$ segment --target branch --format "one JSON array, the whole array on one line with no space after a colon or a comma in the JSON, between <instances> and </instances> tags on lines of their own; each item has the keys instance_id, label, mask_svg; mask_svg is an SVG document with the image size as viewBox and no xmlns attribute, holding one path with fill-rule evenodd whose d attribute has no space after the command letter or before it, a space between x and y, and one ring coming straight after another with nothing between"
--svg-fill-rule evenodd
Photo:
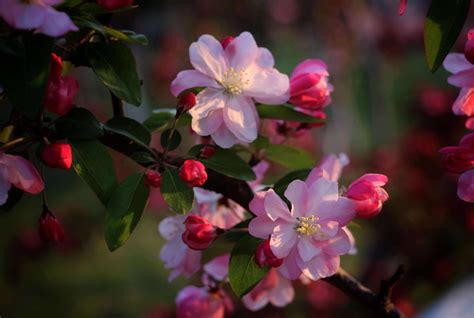
<instances>
[{"instance_id":1,"label":"branch","mask_svg":"<svg viewBox=\"0 0 474 318\"><path fill-rule=\"evenodd\" d=\"M125 116L124 111L124 105L122 100L116 96L110 91L111 98L112 102L113 112L114 117L123 117Z\"/></svg>"},{"instance_id":2,"label":"branch","mask_svg":"<svg viewBox=\"0 0 474 318\"><path fill-rule=\"evenodd\" d=\"M397 318L404 317L401 313L390 300L391 292L395 284L399 281L405 270L401 265L394 274L388 279L382 281L379 293L375 293L346 272L341 267L335 275L323 279L342 291L349 296L368 307L378 314L380 317ZM208 179L202 188L223 194L226 197L233 200L247 210L250 202L253 197L253 192L247 182L228 177L210 169L207 169L208 175ZM140 151L146 151L168 164L179 168L183 163L185 158L169 155L164 156L150 148L144 148L144 146L126 140L121 136L107 130L106 133L98 140L105 145L129 157L135 152ZM145 167L150 164L138 163Z\"/></svg>"}]
</instances>

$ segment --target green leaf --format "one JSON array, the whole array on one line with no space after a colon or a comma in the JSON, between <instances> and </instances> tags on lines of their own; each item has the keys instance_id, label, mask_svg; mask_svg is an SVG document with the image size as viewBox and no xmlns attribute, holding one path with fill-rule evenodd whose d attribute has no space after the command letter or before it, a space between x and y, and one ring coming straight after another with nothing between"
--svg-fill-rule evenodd
<instances>
[{"instance_id":1,"label":"green leaf","mask_svg":"<svg viewBox=\"0 0 474 318\"><path fill-rule=\"evenodd\" d=\"M280 105L276 106L268 105L258 105L257 108L258 113L261 118L270 119L279 119L289 121L293 121L305 123L316 123L320 124L325 122L325 120L320 118L316 118L295 110L294 107L287 105Z\"/></svg>"},{"instance_id":2,"label":"green leaf","mask_svg":"<svg viewBox=\"0 0 474 318\"><path fill-rule=\"evenodd\" d=\"M130 118L124 117L114 117L108 121L105 125L105 129L112 131L115 133L120 134L132 140L137 143L141 143L148 146L151 141L151 134L149 130L145 126L134 120Z\"/></svg>"},{"instance_id":3,"label":"green leaf","mask_svg":"<svg viewBox=\"0 0 474 318\"><path fill-rule=\"evenodd\" d=\"M125 44L118 42L113 42L105 43L102 42L98 43L89 43L86 48L86 56L95 73L108 88L118 97L136 106L141 105L141 92L140 81L136 69L136 63L132 52Z\"/></svg>"},{"instance_id":4,"label":"green leaf","mask_svg":"<svg viewBox=\"0 0 474 318\"><path fill-rule=\"evenodd\" d=\"M113 37L126 42L134 44L148 45L148 40L145 35L141 34L136 34L135 32L126 30L122 30L122 31L114 29L110 27L104 26L104 29L107 34Z\"/></svg>"},{"instance_id":5,"label":"green leaf","mask_svg":"<svg viewBox=\"0 0 474 318\"><path fill-rule=\"evenodd\" d=\"M141 151L139 151L134 153L129 157L133 160L139 163L149 163L156 162L156 160L150 153Z\"/></svg>"},{"instance_id":6,"label":"green leaf","mask_svg":"<svg viewBox=\"0 0 474 318\"><path fill-rule=\"evenodd\" d=\"M162 179L160 188L163 198L168 205L173 210L178 213L185 214L191 210L193 203L194 198L194 194L193 189L189 187L180 179L178 169L174 168L166 168L161 175Z\"/></svg>"},{"instance_id":7,"label":"green leaf","mask_svg":"<svg viewBox=\"0 0 474 318\"><path fill-rule=\"evenodd\" d=\"M95 140L88 141L70 140L73 151L73 167L76 172L89 186L94 192L103 204L107 205L109 199L112 193L117 186L117 182L114 168L111 156L103 145L99 142Z\"/></svg>"},{"instance_id":8,"label":"green leaf","mask_svg":"<svg viewBox=\"0 0 474 318\"><path fill-rule=\"evenodd\" d=\"M0 55L0 83L5 89L6 94L16 109L24 113L31 119L35 119L42 106L42 101L45 93L48 77L53 39L42 35L31 35L24 35L21 42L13 39L7 42L16 55L7 54L3 52Z\"/></svg>"},{"instance_id":9,"label":"green leaf","mask_svg":"<svg viewBox=\"0 0 474 318\"><path fill-rule=\"evenodd\" d=\"M176 149L180 144L182 140L181 134L176 130L174 130L173 134L170 140L171 129L167 129L161 134L160 138L160 142L163 148L167 148L171 151Z\"/></svg>"},{"instance_id":10,"label":"green leaf","mask_svg":"<svg viewBox=\"0 0 474 318\"><path fill-rule=\"evenodd\" d=\"M238 297L242 297L253 289L268 272L268 267L261 268L256 265L254 258L255 252L258 245L262 240L251 236L247 234L236 243L231 253L229 268L229 280L232 289Z\"/></svg>"},{"instance_id":11,"label":"green leaf","mask_svg":"<svg viewBox=\"0 0 474 318\"><path fill-rule=\"evenodd\" d=\"M267 148L270 144L269 140L267 137L260 135L259 135L256 140L251 143L251 146L257 149L262 149Z\"/></svg>"},{"instance_id":12,"label":"green leaf","mask_svg":"<svg viewBox=\"0 0 474 318\"><path fill-rule=\"evenodd\" d=\"M242 180L251 181L255 180L256 176L254 172L250 166L241 158L233 151L229 149L223 149L218 147L214 147L215 151L211 157L205 159L199 158L197 159L200 161L208 168L225 175L234 178ZM206 145L196 145L189 150L188 155L198 157L200 150Z\"/></svg>"},{"instance_id":13,"label":"green leaf","mask_svg":"<svg viewBox=\"0 0 474 318\"><path fill-rule=\"evenodd\" d=\"M165 129L170 127L173 120L174 120L175 114L175 110L173 109L161 109L158 111L156 111L145 120L144 125L146 127L151 131L153 132L157 131L161 131Z\"/></svg>"},{"instance_id":14,"label":"green leaf","mask_svg":"<svg viewBox=\"0 0 474 318\"><path fill-rule=\"evenodd\" d=\"M82 140L95 139L100 137L104 134L102 125L90 111L84 108L75 107L68 113L64 116L59 118L55 123L56 130L65 137L72 139L84 139Z\"/></svg>"},{"instance_id":15,"label":"green leaf","mask_svg":"<svg viewBox=\"0 0 474 318\"><path fill-rule=\"evenodd\" d=\"M273 187L274 191L282 197L284 196L284 193L289 184L293 181L297 179L301 180L305 180L306 178L309 174L311 170L307 169L304 169L300 170L292 171L281 178L275 183Z\"/></svg>"},{"instance_id":16,"label":"green leaf","mask_svg":"<svg viewBox=\"0 0 474 318\"><path fill-rule=\"evenodd\" d=\"M425 55L428 66L431 72L435 72L442 63L452 47L462 29L468 13L470 5L470 0L432 0L425 21L424 37L425 51Z\"/></svg>"},{"instance_id":17,"label":"green leaf","mask_svg":"<svg viewBox=\"0 0 474 318\"><path fill-rule=\"evenodd\" d=\"M107 205L107 211L105 237L109 250L114 251L124 244L128 239L138 223L148 200L149 194L149 189L144 183L144 173L138 173L130 176L114 190Z\"/></svg>"},{"instance_id":18,"label":"green leaf","mask_svg":"<svg viewBox=\"0 0 474 318\"><path fill-rule=\"evenodd\" d=\"M279 164L289 168L298 169L309 168L314 165L314 160L309 153L302 149L292 147L283 145L271 145L265 149L265 155L267 159L271 161Z\"/></svg>"}]
</instances>

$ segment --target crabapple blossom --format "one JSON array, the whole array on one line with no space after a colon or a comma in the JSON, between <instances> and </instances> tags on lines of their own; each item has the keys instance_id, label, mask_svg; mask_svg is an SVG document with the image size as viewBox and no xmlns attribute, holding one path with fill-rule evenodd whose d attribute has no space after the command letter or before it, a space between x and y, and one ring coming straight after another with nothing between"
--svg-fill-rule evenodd
<instances>
[{"instance_id":1,"label":"crabapple blossom","mask_svg":"<svg viewBox=\"0 0 474 318\"><path fill-rule=\"evenodd\" d=\"M454 173L462 173L470 169L474 168L474 133L470 133L463 137L460 142L459 146L455 146L445 147L439 150L442 157L442 163L444 168L448 171Z\"/></svg>"},{"instance_id":2,"label":"crabapple blossom","mask_svg":"<svg viewBox=\"0 0 474 318\"><path fill-rule=\"evenodd\" d=\"M182 235L183 242L192 249L197 250L203 250L207 248L218 236L222 230L216 227L209 223L206 219L196 215L189 215L184 222L185 226L185 231Z\"/></svg>"},{"instance_id":3,"label":"crabapple blossom","mask_svg":"<svg viewBox=\"0 0 474 318\"><path fill-rule=\"evenodd\" d=\"M291 210L273 189L266 191L257 192L250 204L250 210L257 216L249 223L249 231L251 235L264 239L270 238L270 246L274 255L279 258L283 258L283 263L278 269L280 273L288 279L295 280L302 274L313 280L333 275L339 268L340 255L346 254L352 249L352 243L344 227L355 217L355 205L349 198L340 197L337 182L323 177L318 177L312 182L297 180L291 182L285 192L285 196L291 203Z\"/></svg>"},{"instance_id":4,"label":"crabapple blossom","mask_svg":"<svg viewBox=\"0 0 474 318\"><path fill-rule=\"evenodd\" d=\"M44 210L40 218L39 223L39 232L41 239L45 242L61 242L65 240L65 235L64 230L61 224L57 218L44 206Z\"/></svg>"},{"instance_id":5,"label":"crabapple blossom","mask_svg":"<svg viewBox=\"0 0 474 318\"><path fill-rule=\"evenodd\" d=\"M375 216L380 213L383 204L388 198L388 194L382 187L388 182L388 178L384 175L380 174L366 174L352 182L345 195L350 199L354 201L357 217L366 218L370 218Z\"/></svg>"},{"instance_id":6,"label":"crabapple blossom","mask_svg":"<svg viewBox=\"0 0 474 318\"><path fill-rule=\"evenodd\" d=\"M150 186L154 188L159 188L161 185L161 176L157 171L153 170L148 170L145 175L145 179L144 181L147 186Z\"/></svg>"},{"instance_id":7,"label":"crabapple blossom","mask_svg":"<svg viewBox=\"0 0 474 318\"><path fill-rule=\"evenodd\" d=\"M215 291L211 291L204 287L199 288L194 286L187 286L181 290L177 296L176 301L177 312L176 313L177 318L194 318L198 317L215 318L223 318L225 313L232 311L232 305L230 299L224 291L220 289Z\"/></svg>"},{"instance_id":8,"label":"crabapple blossom","mask_svg":"<svg viewBox=\"0 0 474 318\"><path fill-rule=\"evenodd\" d=\"M207 173L204 165L200 161L194 160L185 160L183 164L179 170L179 175L182 180L192 187L201 186L204 184L207 179Z\"/></svg>"},{"instance_id":9,"label":"crabapple blossom","mask_svg":"<svg viewBox=\"0 0 474 318\"><path fill-rule=\"evenodd\" d=\"M296 66L291 75L290 80L290 97L289 102L297 107L314 110L319 110L328 105L331 101L330 94L333 90L333 86L328 81L329 72L328 73L326 64L321 60L317 59L307 59Z\"/></svg>"},{"instance_id":10,"label":"crabapple blossom","mask_svg":"<svg viewBox=\"0 0 474 318\"><path fill-rule=\"evenodd\" d=\"M8 192L12 185L28 193L37 194L43 191L44 185L43 181L36 169L30 162L22 157L7 154L0 150L0 205L4 204L8 198Z\"/></svg>"},{"instance_id":11,"label":"crabapple blossom","mask_svg":"<svg viewBox=\"0 0 474 318\"><path fill-rule=\"evenodd\" d=\"M57 142L52 144L46 145L43 149L41 153L41 158L44 163L48 166L53 168L57 168L67 170L71 168L73 159L72 154L72 148L68 143L64 142Z\"/></svg>"},{"instance_id":12,"label":"crabapple blossom","mask_svg":"<svg viewBox=\"0 0 474 318\"><path fill-rule=\"evenodd\" d=\"M216 144L224 148L229 148L238 142L249 143L257 139L259 119L254 102L276 105L288 101L289 82L288 77L275 69L272 54L265 48L259 48L250 32L243 32L229 43L224 49L222 44L211 35L203 35L195 42L191 44L189 51L191 63L195 69L180 72L171 84L171 91L174 96L178 96L184 90L195 87L206 87L197 96L197 104L189 112L192 117L192 128L198 135L205 136L210 135Z\"/></svg>"},{"instance_id":13,"label":"crabapple blossom","mask_svg":"<svg viewBox=\"0 0 474 318\"><path fill-rule=\"evenodd\" d=\"M32 1L12 0L0 0L0 15L8 25L16 29L31 30L35 30L35 32L40 33L53 37L61 36L70 31L77 31L79 30L66 13L58 11L52 7L56 5L61 4L64 0L36 0Z\"/></svg>"},{"instance_id":14,"label":"crabapple blossom","mask_svg":"<svg viewBox=\"0 0 474 318\"><path fill-rule=\"evenodd\" d=\"M470 29L472 30L469 30L467 36L467 40L465 44L465 48L464 53L467 60L472 64L474 64L474 29Z\"/></svg>"},{"instance_id":15,"label":"crabapple blossom","mask_svg":"<svg viewBox=\"0 0 474 318\"><path fill-rule=\"evenodd\" d=\"M167 241L163 246L160 252L160 258L165 264L165 268L171 270L169 281L173 280L178 276L182 275L189 278L200 269L201 251L192 250L182 241L181 237L185 230L184 219L185 221L185 216L181 215L175 215L166 218L161 221L158 228L160 235Z\"/></svg>"},{"instance_id":16,"label":"crabapple blossom","mask_svg":"<svg viewBox=\"0 0 474 318\"><path fill-rule=\"evenodd\" d=\"M272 268L260 282L246 295L241 299L246 308L252 311L257 311L265 307L269 302L276 307L284 307L293 301L294 297L294 290L291 284L291 281L280 274L277 270Z\"/></svg>"}]
</instances>

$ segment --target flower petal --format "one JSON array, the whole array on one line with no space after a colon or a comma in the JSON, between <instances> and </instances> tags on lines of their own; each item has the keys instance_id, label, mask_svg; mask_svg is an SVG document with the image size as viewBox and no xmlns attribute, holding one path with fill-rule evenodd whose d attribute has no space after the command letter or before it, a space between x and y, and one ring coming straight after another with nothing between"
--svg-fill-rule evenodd
<instances>
[{"instance_id":1,"label":"flower petal","mask_svg":"<svg viewBox=\"0 0 474 318\"><path fill-rule=\"evenodd\" d=\"M8 198L8 191L9 191L11 187L11 183L7 180L4 179L0 177L0 205L4 205Z\"/></svg>"},{"instance_id":2,"label":"flower petal","mask_svg":"<svg viewBox=\"0 0 474 318\"><path fill-rule=\"evenodd\" d=\"M264 69L256 65L256 66L248 70L249 74L247 87L245 87L244 94L253 97L257 102L265 104L274 105L285 103L289 100L290 92L289 79L287 75L279 72L275 68Z\"/></svg>"},{"instance_id":3,"label":"flower petal","mask_svg":"<svg viewBox=\"0 0 474 318\"><path fill-rule=\"evenodd\" d=\"M192 43L189 49L189 52L191 63L196 70L220 82L227 67L222 46L212 35L202 35L197 42Z\"/></svg>"},{"instance_id":4,"label":"flower petal","mask_svg":"<svg viewBox=\"0 0 474 318\"><path fill-rule=\"evenodd\" d=\"M321 249L317 247L316 246L313 242L310 237L302 237L298 240L298 244L297 246L299 255L304 262L307 262L314 258L317 255L321 253Z\"/></svg>"},{"instance_id":5,"label":"flower petal","mask_svg":"<svg viewBox=\"0 0 474 318\"><path fill-rule=\"evenodd\" d=\"M323 253L316 257L312 260L303 264L300 264L303 274L312 280L316 280L334 275L339 268L340 264L340 256L330 256Z\"/></svg>"},{"instance_id":6,"label":"flower petal","mask_svg":"<svg viewBox=\"0 0 474 318\"><path fill-rule=\"evenodd\" d=\"M205 87L220 88L219 84L213 79L196 70L185 70L178 73L177 77L175 78L171 84L170 89L173 96L177 96L185 90L196 87Z\"/></svg>"},{"instance_id":7,"label":"flower petal","mask_svg":"<svg viewBox=\"0 0 474 318\"><path fill-rule=\"evenodd\" d=\"M321 76L329 76L329 74L327 70L327 66L322 60L318 59L306 59L295 67L291 75L292 78L302 74L313 73L315 73Z\"/></svg>"},{"instance_id":8,"label":"flower petal","mask_svg":"<svg viewBox=\"0 0 474 318\"><path fill-rule=\"evenodd\" d=\"M210 112L219 109L223 108L227 102L227 97L223 94L221 90L210 88L206 88L197 95L196 105L189 110L190 115L194 118L200 119L208 116Z\"/></svg>"},{"instance_id":9,"label":"flower petal","mask_svg":"<svg viewBox=\"0 0 474 318\"><path fill-rule=\"evenodd\" d=\"M268 239L273 232L273 230L278 224L282 223L277 221L276 222L272 221L265 216L259 216L257 217L252 219L249 224L249 232L252 236L264 239Z\"/></svg>"},{"instance_id":10,"label":"flower petal","mask_svg":"<svg viewBox=\"0 0 474 318\"><path fill-rule=\"evenodd\" d=\"M199 118L193 118L191 124L192 130L201 136L207 136L212 134L217 131L217 130L223 123L223 114L222 109L217 109L209 113L207 117Z\"/></svg>"},{"instance_id":11,"label":"flower petal","mask_svg":"<svg viewBox=\"0 0 474 318\"><path fill-rule=\"evenodd\" d=\"M474 85L474 67L471 68L455 74L448 77L448 83L454 86L461 87L473 87Z\"/></svg>"},{"instance_id":12,"label":"flower petal","mask_svg":"<svg viewBox=\"0 0 474 318\"><path fill-rule=\"evenodd\" d=\"M307 203L308 199L307 188L306 183L300 180L295 180L289 184L284 194L286 198L290 201L292 205L291 214L294 218L295 217L305 216L307 209Z\"/></svg>"},{"instance_id":13,"label":"flower petal","mask_svg":"<svg viewBox=\"0 0 474 318\"><path fill-rule=\"evenodd\" d=\"M449 53L443 63L444 68L449 72L452 73L458 73L465 70L472 68L473 68L473 65L466 59L464 54L458 53Z\"/></svg>"},{"instance_id":14,"label":"flower petal","mask_svg":"<svg viewBox=\"0 0 474 318\"><path fill-rule=\"evenodd\" d=\"M233 40L226 48L225 53L229 66L233 67L237 71L244 70L255 61L259 53L257 45L251 33L247 32L243 32Z\"/></svg>"},{"instance_id":15,"label":"flower petal","mask_svg":"<svg viewBox=\"0 0 474 318\"><path fill-rule=\"evenodd\" d=\"M259 119L255 106L251 100L240 96L229 98L229 101L224 109L224 122L227 127L240 141L249 143L257 139Z\"/></svg>"},{"instance_id":16,"label":"flower petal","mask_svg":"<svg viewBox=\"0 0 474 318\"><path fill-rule=\"evenodd\" d=\"M279 273L283 275L285 277L290 280L295 280L299 278L301 274L301 270L299 266L298 265L297 260L299 257L297 248L295 246L286 259L285 257L282 264L278 269Z\"/></svg>"},{"instance_id":17,"label":"flower petal","mask_svg":"<svg viewBox=\"0 0 474 318\"><path fill-rule=\"evenodd\" d=\"M79 29L72 21L66 13L57 11L52 8L49 8L41 26L35 31L44 34L54 37L62 36L63 35L70 31L78 31Z\"/></svg>"},{"instance_id":18,"label":"flower petal","mask_svg":"<svg viewBox=\"0 0 474 318\"><path fill-rule=\"evenodd\" d=\"M215 143L219 146L223 148L229 148L233 146L238 140L227 127L224 122L223 122L217 130L211 134L211 136Z\"/></svg>"},{"instance_id":19,"label":"flower petal","mask_svg":"<svg viewBox=\"0 0 474 318\"><path fill-rule=\"evenodd\" d=\"M284 220L291 220L291 215L286 204L273 189L267 191L265 198L264 205L266 214L270 220L274 221L280 218Z\"/></svg>"},{"instance_id":20,"label":"flower petal","mask_svg":"<svg viewBox=\"0 0 474 318\"><path fill-rule=\"evenodd\" d=\"M278 280L278 284L271 292L270 298L270 302L276 307L284 307L293 301L295 294L294 290L290 281L287 279L279 275Z\"/></svg>"},{"instance_id":21,"label":"flower petal","mask_svg":"<svg viewBox=\"0 0 474 318\"><path fill-rule=\"evenodd\" d=\"M270 247L272 251L277 258L283 258L287 257L297 242L298 238L294 228L293 224L285 223L280 223L274 228L270 238Z\"/></svg>"},{"instance_id":22,"label":"flower petal","mask_svg":"<svg viewBox=\"0 0 474 318\"><path fill-rule=\"evenodd\" d=\"M4 161L8 168L8 181L16 187L26 192L34 194L40 193L44 187L44 183L36 169L30 162L22 157L18 156L3 154Z\"/></svg>"},{"instance_id":23,"label":"flower petal","mask_svg":"<svg viewBox=\"0 0 474 318\"><path fill-rule=\"evenodd\" d=\"M465 172L459 177L458 184L457 193L459 198L467 202L474 202L474 170L469 170Z\"/></svg>"},{"instance_id":24,"label":"flower petal","mask_svg":"<svg viewBox=\"0 0 474 318\"><path fill-rule=\"evenodd\" d=\"M316 213L319 217L319 206L326 201L336 201L339 196L338 187L338 183L325 178L319 178L308 188L308 204L307 208L308 210L307 214L312 214Z\"/></svg>"},{"instance_id":25,"label":"flower petal","mask_svg":"<svg viewBox=\"0 0 474 318\"><path fill-rule=\"evenodd\" d=\"M345 254L346 254L350 251L352 247L351 240L347 234L343 229L339 229L337 235L328 241L326 246L323 248L324 252L325 253L332 256L339 256Z\"/></svg>"},{"instance_id":26,"label":"flower petal","mask_svg":"<svg viewBox=\"0 0 474 318\"><path fill-rule=\"evenodd\" d=\"M348 224L355 216L355 205L353 201L349 199L344 197L340 197L337 201L325 201L318 205L315 215L319 217L320 222L325 221L334 221L338 222L339 226L342 227Z\"/></svg>"},{"instance_id":27,"label":"flower petal","mask_svg":"<svg viewBox=\"0 0 474 318\"><path fill-rule=\"evenodd\" d=\"M173 240L181 235L185 230L183 223L185 219L185 217L181 215L175 215L177 216L172 216L164 218L159 224L158 229L158 230L160 234L164 239L168 241Z\"/></svg>"}]
</instances>

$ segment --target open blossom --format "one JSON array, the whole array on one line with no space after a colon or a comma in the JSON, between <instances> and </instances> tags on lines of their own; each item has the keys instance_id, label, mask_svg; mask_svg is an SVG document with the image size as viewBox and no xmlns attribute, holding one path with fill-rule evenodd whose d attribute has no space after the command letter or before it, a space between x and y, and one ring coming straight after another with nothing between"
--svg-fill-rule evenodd
<instances>
[{"instance_id":1,"label":"open blossom","mask_svg":"<svg viewBox=\"0 0 474 318\"><path fill-rule=\"evenodd\" d=\"M8 192L12 185L26 192L34 194L40 193L44 187L44 183L36 169L30 162L22 157L13 155L6 154L2 151L0 151L0 205L4 204L8 198Z\"/></svg>"},{"instance_id":2,"label":"open blossom","mask_svg":"<svg viewBox=\"0 0 474 318\"><path fill-rule=\"evenodd\" d=\"M192 117L192 128L198 135L205 136L210 135L216 144L224 148L228 148L239 142L250 143L257 138L259 119L255 106L255 102L267 104L280 104L288 101L289 81L287 76L278 72L274 67L273 55L266 49L258 47L252 35L248 32L244 32L228 43L224 50L222 44L212 36L208 35L201 36L198 41L191 44L189 51L191 63L195 70L186 70L179 73L171 85L171 92L175 97L185 90L194 87L206 87L197 96L197 103L189 112Z\"/></svg>"},{"instance_id":3,"label":"open blossom","mask_svg":"<svg viewBox=\"0 0 474 318\"><path fill-rule=\"evenodd\" d=\"M265 307L269 302L276 307L284 307L293 301L295 293L290 281L284 277L275 269L271 269L262 280L246 295L242 299L244 306L250 310L257 311Z\"/></svg>"},{"instance_id":4,"label":"open blossom","mask_svg":"<svg viewBox=\"0 0 474 318\"><path fill-rule=\"evenodd\" d=\"M328 105L331 101L330 94L333 90L333 86L328 81L329 72L328 73L326 64L321 60L317 59L307 59L296 66L291 75L290 80L290 97L289 102L298 107L314 110L319 110Z\"/></svg>"},{"instance_id":5,"label":"open blossom","mask_svg":"<svg viewBox=\"0 0 474 318\"><path fill-rule=\"evenodd\" d=\"M230 299L228 296L223 290L211 291L204 287L199 288L194 286L187 286L180 291L176 299L176 305L177 309L176 316L178 318L195 318L199 317L214 318L223 318L225 313L232 311L232 304Z\"/></svg>"},{"instance_id":6,"label":"open blossom","mask_svg":"<svg viewBox=\"0 0 474 318\"><path fill-rule=\"evenodd\" d=\"M288 279L295 280L302 274L313 280L333 275L339 268L340 255L347 254L352 248L352 242L344 227L355 217L355 208L350 199L339 196L338 183L321 176L311 183L298 180L291 182L285 192L285 196L291 203L291 211L287 205L272 189L256 193L250 204L250 210L257 216L249 223L249 231L251 235L264 239L270 238L270 246L274 255L279 258L283 258L283 263L278 269L280 273Z\"/></svg>"},{"instance_id":7,"label":"open blossom","mask_svg":"<svg viewBox=\"0 0 474 318\"><path fill-rule=\"evenodd\" d=\"M35 30L35 32L42 33L52 37L56 37L61 36L70 31L78 31L79 29L74 24L66 13L55 10L53 6L57 5L63 2L63 0L36 0L32 1L12 0L0 0L0 15L12 28L27 30Z\"/></svg>"},{"instance_id":8,"label":"open blossom","mask_svg":"<svg viewBox=\"0 0 474 318\"><path fill-rule=\"evenodd\" d=\"M171 270L169 281L171 281L178 276L182 275L188 278L190 277L200 269L201 251L192 250L182 241L181 237L185 230L184 222L186 217L182 215L176 215L165 218L161 221L158 228L161 235L167 242L163 246L160 252L160 258L165 264L165 268Z\"/></svg>"},{"instance_id":9,"label":"open blossom","mask_svg":"<svg viewBox=\"0 0 474 318\"><path fill-rule=\"evenodd\" d=\"M366 174L352 182L346 193L346 197L354 201L357 216L363 218L370 218L375 216L381 211L383 203L388 199L388 194L382 187L388 182L388 178L384 175L380 174Z\"/></svg>"},{"instance_id":10,"label":"open blossom","mask_svg":"<svg viewBox=\"0 0 474 318\"><path fill-rule=\"evenodd\" d=\"M448 79L448 83L461 88L459 95L453 105L453 112L457 115L464 115L469 117L474 116L474 65L467 60L464 54L456 53L450 53L446 58L443 64L446 70L453 74ZM474 121L470 118L466 122L466 128L470 129L474 129Z\"/></svg>"}]
</instances>

